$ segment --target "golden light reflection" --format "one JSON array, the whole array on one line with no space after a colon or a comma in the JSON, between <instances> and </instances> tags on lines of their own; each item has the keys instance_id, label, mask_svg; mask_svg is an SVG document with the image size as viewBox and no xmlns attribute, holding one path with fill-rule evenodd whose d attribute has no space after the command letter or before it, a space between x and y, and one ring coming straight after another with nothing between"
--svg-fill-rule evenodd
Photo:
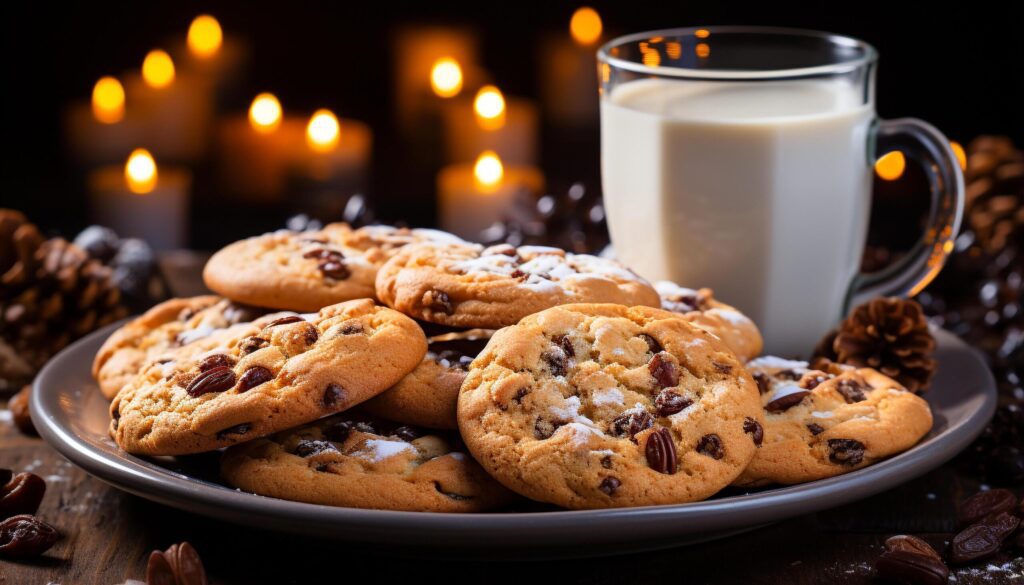
<instances>
[{"instance_id":1,"label":"golden light reflection","mask_svg":"<svg viewBox=\"0 0 1024 585\"><path fill-rule=\"evenodd\" d=\"M951 147L957 159L962 170L966 170L967 166L967 157L964 149L962 145L955 141L951 141Z\"/></svg>"},{"instance_id":2,"label":"golden light reflection","mask_svg":"<svg viewBox=\"0 0 1024 585\"><path fill-rule=\"evenodd\" d=\"M279 101L273 94L264 92L255 97L249 109L249 120L254 129L262 133L268 133L274 131L280 126L282 115L282 109Z\"/></svg>"},{"instance_id":3,"label":"golden light reflection","mask_svg":"<svg viewBox=\"0 0 1024 585\"><path fill-rule=\"evenodd\" d=\"M710 31L706 29L699 29L694 33L697 38L705 39L709 37L710 35Z\"/></svg>"},{"instance_id":4,"label":"golden light reflection","mask_svg":"<svg viewBox=\"0 0 1024 585\"><path fill-rule=\"evenodd\" d=\"M581 45L590 45L598 41L602 33L603 28L603 24L599 15L593 8L587 7L580 7L573 14L570 21L570 31L571 35L576 42Z\"/></svg>"},{"instance_id":5,"label":"golden light reflection","mask_svg":"<svg viewBox=\"0 0 1024 585\"><path fill-rule=\"evenodd\" d=\"M147 54L143 62L142 69L142 74L145 81L149 86L158 89L166 87L172 83L175 77L175 67L171 58L167 52L160 49L154 49Z\"/></svg>"},{"instance_id":6,"label":"golden light reflection","mask_svg":"<svg viewBox=\"0 0 1024 585\"><path fill-rule=\"evenodd\" d=\"M710 46L706 43L698 43L695 48L696 55L700 58L707 58L711 53Z\"/></svg>"},{"instance_id":7,"label":"golden light reflection","mask_svg":"<svg viewBox=\"0 0 1024 585\"><path fill-rule=\"evenodd\" d=\"M492 85L486 85L479 90L474 100L474 111L478 125L485 130L497 130L504 126L506 119L506 103L502 93L498 88Z\"/></svg>"},{"instance_id":8,"label":"golden light reflection","mask_svg":"<svg viewBox=\"0 0 1024 585\"><path fill-rule=\"evenodd\" d=\"M642 58L642 62L645 66L652 67L656 67L660 65L661 61L661 57L657 50L650 49L644 52Z\"/></svg>"},{"instance_id":9,"label":"golden light reflection","mask_svg":"<svg viewBox=\"0 0 1024 585\"><path fill-rule=\"evenodd\" d=\"M474 165L473 174L478 185L489 191L499 185L503 178L504 172L503 164L495 152L491 151L484 151L477 159Z\"/></svg>"},{"instance_id":10,"label":"golden light reflection","mask_svg":"<svg viewBox=\"0 0 1024 585\"><path fill-rule=\"evenodd\" d=\"M328 152L334 149L339 142L340 134L340 125L338 119L330 110L325 109L321 109L316 111L310 119L306 131L306 137L307 145L313 150L317 152Z\"/></svg>"},{"instance_id":11,"label":"golden light reflection","mask_svg":"<svg viewBox=\"0 0 1024 585\"><path fill-rule=\"evenodd\" d=\"M139 147L133 151L127 160L124 173L126 182L131 192L142 195L152 192L156 185L158 173L156 163L148 150Z\"/></svg>"},{"instance_id":12,"label":"golden light reflection","mask_svg":"<svg viewBox=\"0 0 1024 585\"><path fill-rule=\"evenodd\" d=\"M666 53L670 59L680 59L682 52L682 47L681 43L675 41L671 41L666 44Z\"/></svg>"},{"instance_id":13,"label":"golden light reflection","mask_svg":"<svg viewBox=\"0 0 1024 585\"><path fill-rule=\"evenodd\" d=\"M207 58L216 54L222 45L223 33L219 22L211 15L205 14L196 17L189 26L187 37L187 45L192 54L200 58Z\"/></svg>"},{"instance_id":14,"label":"golden light reflection","mask_svg":"<svg viewBox=\"0 0 1024 585\"><path fill-rule=\"evenodd\" d=\"M888 181L894 181L900 178L904 173L906 166L905 156L899 151L892 151L884 155L877 160L875 164L875 170L877 175L882 179Z\"/></svg>"},{"instance_id":15,"label":"golden light reflection","mask_svg":"<svg viewBox=\"0 0 1024 585\"><path fill-rule=\"evenodd\" d=\"M434 93L443 98L450 98L458 95L462 88L463 82L463 74L460 64L454 59L447 56L436 61L433 66L431 72L431 85Z\"/></svg>"},{"instance_id":16,"label":"golden light reflection","mask_svg":"<svg viewBox=\"0 0 1024 585\"><path fill-rule=\"evenodd\" d=\"M106 76L98 80L93 89L92 96L92 110L96 119L102 123L109 124L116 123L123 119L125 110L125 93L122 84L114 77Z\"/></svg>"}]
</instances>

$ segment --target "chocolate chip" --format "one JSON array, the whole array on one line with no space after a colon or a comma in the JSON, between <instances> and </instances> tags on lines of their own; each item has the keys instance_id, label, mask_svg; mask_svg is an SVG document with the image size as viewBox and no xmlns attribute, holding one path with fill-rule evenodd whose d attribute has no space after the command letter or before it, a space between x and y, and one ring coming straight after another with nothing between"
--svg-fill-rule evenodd
<instances>
[{"instance_id":1,"label":"chocolate chip","mask_svg":"<svg viewBox=\"0 0 1024 585\"><path fill-rule=\"evenodd\" d=\"M911 583L917 585L942 585L946 583L949 577L949 570L940 559L904 550L885 551L876 561L875 566L878 576L884 580L899 583Z\"/></svg>"},{"instance_id":2,"label":"chocolate chip","mask_svg":"<svg viewBox=\"0 0 1024 585\"><path fill-rule=\"evenodd\" d=\"M315 343L319 338L319 333L317 329L313 324L309 324L303 333L304 339L307 345L311 345Z\"/></svg>"},{"instance_id":3,"label":"chocolate chip","mask_svg":"<svg viewBox=\"0 0 1024 585\"><path fill-rule=\"evenodd\" d=\"M612 464L612 459L611 455L606 455L601 458L600 463L603 468L607 469L611 469L613 465Z\"/></svg>"},{"instance_id":4,"label":"chocolate chip","mask_svg":"<svg viewBox=\"0 0 1024 585\"><path fill-rule=\"evenodd\" d=\"M786 379L794 381L801 379L804 374L792 369L785 369L775 373L774 376L779 379Z\"/></svg>"},{"instance_id":5,"label":"chocolate chip","mask_svg":"<svg viewBox=\"0 0 1024 585\"><path fill-rule=\"evenodd\" d=\"M1017 506L1018 500L1014 493L1006 489L992 489L980 492L968 498L960 505L959 514L959 521L961 526L972 524L991 514L996 514L1013 510Z\"/></svg>"},{"instance_id":6,"label":"chocolate chip","mask_svg":"<svg viewBox=\"0 0 1024 585\"><path fill-rule=\"evenodd\" d=\"M528 274L520 269L516 268L510 275L511 278L516 279L522 281L526 280L528 278Z\"/></svg>"},{"instance_id":7,"label":"chocolate chip","mask_svg":"<svg viewBox=\"0 0 1024 585\"><path fill-rule=\"evenodd\" d=\"M716 434L709 434L702 437L698 442L696 450L700 453L710 457L716 460L722 459L725 455L724 445L720 437Z\"/></svg>"},{"instance_id":8,"label":"chocolate chip","mask_svg":"<svg viewBox=\"0 0 1024 585\"><path fill-rule=\"evenodd\" d=\"M235 361L227 355L221 354L213 354L201 360L198 365L200 371L205 372L218 367L234 367Z\"/></svg>"},{"instance_id":9,"label":"chocolate chip","mask_svg":"<svg viewBox=\"0 0 1024 585\"><path fill-rule=\"evenodd\" d=\"M542 440L550 438L558 428L559 428L565 424L560 421L552 421L539 417L535 420L534 429L534 434L535 438Z\"/></svg>"},{"instance_id":10,"label":"chocolate chip","mask_svg":"<svg viewBox=\"0 0 1024 585\"><path fill-rule=\"evenodd\" d=\"M686 408L693 404L693 400L671 390L663 390L655 400L656 413L660 416L668 416L680 412Z\"/></svg>"},{"instance_id":11,"label":"chocolate chip","mask_svg":"<svg viewBox=\"0 0 1024 585\"><path fill-rule=\"evenodd\" d=\"M662 388L677 386L679 379L679 373L674 363L669 359L670 354L663 352L659 352L653 356L648 365L649 370L651 374Z\"/></svg>"},{"instance_id":12,"label":"chocolate chip","mask_svg":"<svg viewBox=\"0 0 1024 585\"><path fill-rule=\"evenodd\" d=\"M610 496L614 494L621 485L621 481L615 477L609 476L603 479L599 485L599 490Z\"/></svg>"},{"instance_id":13,"label":"chocolate chip","mask_svg":"<svg viewBox=\"0 0 1024 585\"><path fill-rule=\"evenodd\" d=\"M260 337L252 336L243 340L240 346L241 355L248 355L270 344L267 340Z\"/></svg>"},{"instance_id":14,"label":"chocolate chip","mask_svg":"<svg viewBox=\"0 0 1024 585\"><path fill-rule=\"evenodd\" d=\"M195 377L188 385L185 392L192 397L197 397L209 393L218 392L222 392L231 388L235 385L236 379L234 372L231 368L224 366L218 366L204 372Z\"/></svg>"},{"instance_id":15,"label":"chocolate chip","mask_svg":"<svg viewBox=\"0 0 1024 585\"><path fill-rule=\"evenodd\" d=\"M828 446L830 453L829 457L831 462L838 464L843 464L853 466L860 464L863 460L865 450L865 446L861 442L850 439L828 439Z\"/></svg>"},{"instance_id":16,"label":"chocolate chip","mask_svg":"<svg viewBox=\"0 0 1024 585\"><path fill-rule=\"evenodd\" d=\"M770 388L770 383L769 379L767 375L761 372L756 372L752 374L752 376L758 386L759 392L762 395L768 392Z\"/></svg>"},{"instance_id":17,"label":"chocolate chip","mask_svg":"<svg viewBox=\"0 0 1024 585\"><path fill-rule=\"evenodd\" d=\"M303 258L309 259L326 260L331 260L338 261L343 259L345 257L341 251L324 248L317 248L312 250L308 251L303 254Z\"/></svg>"},{"instance_id":18,"label":"chocolate chip","mask_svg":"<svg viewBox=\"0 0 1024 585\"><path fill-rule=\"evenodd\" d=\"M433 290L430 294L430 300L428 305L428 309L434 312L449 315L454 314L454 306L447 293L439 290Z\"/></svg>"},{"instance_id":19,"label":"chocolate chip","mask_svg":"<svg viewBox=\"0 0 1024 585\"><path fill-rule=\"evenodd\" d=\"M346 323L341 327L340 332L343 335L351 335L361 333L364 331L362 324L358 322L351 323Z\"/></svg>"},{"instance_id":20,"label":"chocolate chip","mask_svg":"<svg viewBox=\"0 0 1024 585\"><path fill-rule=\"evenodd\" d=\"M811 423L806 425L806 427L810 433L814 436L822 433L825 429L819 425L815 423Z\"/></svg>"},{"instance_id":21,"label":"chocolate chip","mask_svg":"<svg viewBox=\"0 0 1024 585\"><path fill-rule=\"evenodd\" d=\"M565 355L560 349L554 352L546 352L541 356L547 363L551 374L556 377L563 376L567 373L568 365L568 360Z\"/></svg>"},{"instance_id":22,"label":"chocolate chip","mask_svg":"<svg viewBox=\"0 0 1024 585\"><path fill-rule=\"evenodd\" d=\"M322 402L325 408L331 409L335 408L344 402L345 396L345 391L340 385L333 383L326 385L322 400Z\"/></svg>"},{"instance_id":23,"label":"chocolate chip","mask_svg":"<svg viewBox=\"0 0 1024 585\"><path fill-rule=\"evenodd\" d=\"M239 392L245 392L268 381L272 380L276 376L268 369L261 366L252 366L245 371L239 379L238 384L239 388Z\"/></svg>"},{"instance_id":24,"label":"chocolate chip","mask_svg":"<svg viewBox=\"0 0 1024 585\"><path fill-rule=\"evenodd\" d=\"M224 440L236 435L244 435L250 431L252 427L251 423L242 423L219 431L216 435L218 440Z\"/></svg>"},{"instance_id":25,"label":"chocolate chip","mask_svg":"<svg viewBox=\"0 0 1024 585\"><path fill-rule=\"evenodd\" d=\"M0 518L6 518L20 514L34 514L38 509L46 490L46 483L40 476L28 472L21 472L0 486Z\"/></svg>"},{"instance_id":26,"label":"chocolate chip","mask_svg":"<svg viewBox=\"0 0 1024 585\"><path fill-rule=\"evenodd\" d=\"M621 414L613 420L611 430L613 435L618 436L626 436L635 443L637 442L635 436L641 432L653 426L654 420L650 413L645 410L636 411L632 410Z\"/></svg>"},{"instance_id":27,"label":"chocolate chip","mask_svg":"<svg viewBox=\"0 0 1024 585\"><path fill-rule=\"evenodd\" d=\"M410 442L424 435L421 431L411 426L403 425L395 428L390 434L396 436L405 441Z\"/></svg>"},{"instance_id":28,"label":"chocolate chip","mask_svg":"<svg viewBox=\"0 0 1024 585\"><path fill-rule=\"evenodd\" d=\"M351 272L342 260L323 260L318 263L318 268L323 275L323 276L337 280L344 280L351 276Z\"/></svg>"},{"instance_id":29,"label":"chocolate chip","mask_svg":"<svg viewBox=\"0 0 1024 585\"><path fill-rule=\"evenodd\" d=\"M721 363L716 361L712 361L712 365L718 372L722 373L727 374L732 372L732 366L728 364Z\"/></svg>"},{"instance_id":30,"label":"chocolate chip","mask_svg":"<svg viewBox=\"0 0 1024 585\"><path fill-rule=\"evenodd\" d=\"M653 432L648 435L645 447L645 456L649 466L657 472L670 475L676 473L677 463L676 452L670 431L666 428L662 427Z\"/></svg>"},{"instance_id":31,"label":"chocolate chip","mask_svg":"<svg viewBox=\"0 0 1024 585\"><path fill-rule=\"evenodd\" d=\"M854 403L862 401L866 399L864 391L868 388L857 380L847 378L839 381L834 388L843 396L847 403Z\"/></svg>"},{"instance_id":32,"label":"chocolate chip","mask_svg":"<svg viewBox=\"0 0 1024 585\"><path fill-rule=\"evenodd\" d=\"M290 324L305 321L300 316L294 315L279 318L271 322L264 327L264 329L267 329L282 325Z\"/></svg>"},{"instance_id":33,"label":"chocolate chip","mask_svg":"<svg viewBox=\"0 0 1024 585\"><path fill-rule=\"evenodd\" d=\"M764 408L772 413L776 413L783 412L800 403L804 398L810 394L810 391L804 390L784 390L782 393L776 392L777 397L770 401ZM789 388L798 388L796 387L786 387Z\"/></svg>"},{"instance_id":34,"label":"chocolate chip","mask_svg":"<svg viewBox=\"0 0 1024 585\"><path fill-rule=\"evenodd\" d=\"M571 358L575 357L575 349L571 339L566 335L562 335L553 339L553 341L562 351L567 358Z\"/></svg>"},{"instance_id":35,"label":"chocolate chip","mask_svg":"<svg viewBox=\"0 0 1024 585\"><path fill-rule=\"evenodd\" d=\"M302 457L308 457L328 451L338 451L334 444L328 441L312 440L302 440L297 443L293 454Z\"/></svg>"},{"instance_id":36,"label":"chocolate chip","mask_svg":"<svg viewBox=\"0 0 1024 585\"><path fill-rule=\"evenodd\" d=\"M324 428L322 432L324 436L331 441L340 443L344 443L356 426L354 422L350 421L342 421Z\"/></svg>"},{"instance_id":37,"label":"chocolate chip","mask_svg":"<svg viewBox=\"0 0 1024 585\"><path fill-rule=\"evenodd\" d=\"M511 257L515 257L519 255L515 247L509 244L496 244L485 249L481 252L481 256L496 255L505 255Z\"/></svg>"},{"instance_id":38,"label":"chocolate chip","mask_svg":"<svg viewBox=\"0 0 1024 585\"><path fill-rule=\"evenodd\" d=\"M743 424L743 431L748 434L750 434L753 442L757 447L762 446L764 434L762 425L757 421L749 417L746 417Z\"/></svg>"},{"instance_id":39,"label":"chocolate chip","mask_svg":"<svg viewBox=\"0 0 1024 585\"><path fill-rule=\"evenodd\" d=\"M701 306L701 301L697 293L695 292L691 294L683 294L670 296L666 296L663 300L666 309L678 313L687 313L700 310Z\"/></svg>"},{"instance_id":40,"label":"chocolate chip","mask_svg":"<svg viewBox=\"0 0 1024 585\"><path fill-rule=\"evenodd\" d=\"M0 557L13 558L28 558L40 556L60 539L60 533L52 526L29 514L19 514L8 518L0 522Z\"/></svg>"},{"instance_id":41,"label":"chocolate chip","mask_svg":"<svg viewBox=\"0 0 1024 585\"><path fill-rule=\"evenodd\" d=\"M897 551L908 552L923 555L941 561L941 557L938 553L932 546L922 539L911 535L896 535L889 538L885 541L885 547L888 552Z\"/></svg>"},{"instance_id":42,"label":"chocolate chip","mask_svg":"<svg viewBox=\"0 0 1024 585\"><path fill-rule=\"evenodd\" d=\"M523 399L529 392L529 388L524 387L519 389L518 389L512 399L513 402L517 404L521 404Z\"/></svg>"},{"instance_id":43,"label":"chocolate chip","mask_svg":"<svg viewBox=\"0 0 1024 585\"><path fill-rule=\"evenodd\" d=\"M813 376L803 378L800 383L800 386L808 390L812 390L818 386L823 382L829 379L829 375L811 375Z\"/></svg>"},{"instance_id":44,"label":"chocolate chip","mask_svg":"<svg viewBox=\"0 0 1024 585\"><path fill-rule=\"evenodd\" d=\"M650 352L656 354L664 350L659 342L655 338L650 335L641 333L637 336L646 342L646 343Z\"/></svg>"},{"instance_id":45,"label":"chocolate chip","mask_svg":"<svg viewBox=\"0 0 1024 585\"><path fill-rule=\"evenodd\" d=\"M980 523L969 526L954 537L949 550L949 559L956 564L964 564L985 558L994 554L1000 549L1003 539L987 525Z\"/></svg>"}]
</instances>

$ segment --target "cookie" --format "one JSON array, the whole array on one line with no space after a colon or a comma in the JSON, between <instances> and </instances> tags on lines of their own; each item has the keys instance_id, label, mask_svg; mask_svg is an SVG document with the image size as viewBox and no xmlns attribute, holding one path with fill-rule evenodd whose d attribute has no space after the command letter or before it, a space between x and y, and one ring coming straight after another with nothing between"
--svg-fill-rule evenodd
<instances>
[{"instance_id":1,"label":"cookie","mask_svg":"<svg viewBox=\"0 0 1024 585\"><path fill-rule=\"evenodd\" d=\"M483 349L495 331L486 329L473 329L462 331L451 331L427 337L428 351L420 365L390 389L366 402L362 408L370 414L402 423L437 429L457 429L456 407L459 392L470 363Z\"/></svg>"},{"instance_id":2,"label":"cookie","mask_svg":"<svg viewBox=\"0 0 1024 585\"><path fill-rule=\"evenodd\" d=\"M422 360L426 350L425 336L414 321L392 310L375 305L370 299L364 299L329 306L312 316L270 314L251 323L226 329L232 337L219 339L221 345L203 353L174 354L167 362L151 364L119 392L111 404L111 433L120 447L130 453L149 455L175 455L209 451L290 428L348 408L366 400L396 383Z\"/></svg>"},{"instance_id":3,"label":"cookie","mask_svg":"<svg viewBox=\"0 0 1024 585\"><path fill-rule=\"evenodd\" d=\"M104 397L113 398L121 388L135 377L147 363L160 359L166 354L205 338L218 331L231 326L251 321L264 314L265 310L246 306L212 295L172 299L155 306L117 330L106 340L94 359L92 372Z\"/></svg>"},{"instance_id":4,"label":"cookie","mask_svg":"<svg viewBox=\"0 0 1024 585\"><path fill-rule=\"evenodd\" d=\"M661 307L666 310L682 314L688 321L718 336L744 362L759 356L763 348L763 341L760 331L752 320L735 308L719 301L713 297L713 290L706 288L696 290L683 287L669 281L659 281L654 285L661 298Z\"/></svg>"},{"instance_id":5,"label":"cookie","mask_svg":"<svg viewBox=\"0 0 1024 585\"><path fill-rule=\"evenodd\" d=\"M829 364L824 370L810 369L806 363L764 356L747 364L759 386L765 417L764 442L752 462L736 482L739 486L758 486L768 484L796 484L844 474L909 449L932 429L932 415L926 401L874 369Z\"/></svg>"},{"instance_id":6,"label":"cookie","mask_svg":"<svg viewBox=\"0 0 1024 585\"><path fill-rule=\"evenodd\" d=\"M520 495L570 508L594 508L679 503L705 499L731 483L754 457L762 420L756 384L733 353L716 337L673 313L658 309L604 304L559 306L528 317L516 325L498 331L472 365L459 397L458 420L463 439L478 462L495 478Z\"/></svg>"},{"instance_id":7,"label":"cookie","mask_svg":"<svg viewBox=\"0 0 1024 585\"><path fill-rule=\"evenodd\" d=\"M512 500L513 495L491 478L451 438L379 420L343 413L306 426L233 447L222 458L221 470L223 478L239 489L266 496L325 505L394 510L444 512L477 512L496 508Z\"/></svg>"},{"instance_id":8,"label":"cookie","mask_svg":"<svg viewBox=\"0 0 1024 585\"><path fill-rule=\"evenodd\" d=\"M631 306L638 305L659 306L659 295L645 280L615 261L587 255L572 254L556 248L533 246L514 247L506 244L486 247L474 244L452 245L423 244L404 248L380 269L376 283L376 293L382 302L408 315L427 321L451 326L497 328L514 324L526 316L554 306L571 303L613 303Z\"/></svg>"},{"instance_id":9,"label":"cookie","mask_svg":"<svg viewBox=\"0 0 1024 585\"><path fill-rule=\"evenodd\" d=\"M282 230L233 243L214 254L204 268L203 279L210 289L224 296L243 303L280 309L300 311L314 311L331 304L353 299L373 297L375 277L380 266L399 249L411 243L420 242L461 243L461 238L435 230L396 228L388 226L370 226L352 230L347 224L335 223L316 231L297 232Z\"/></svg>"}]
</instances>

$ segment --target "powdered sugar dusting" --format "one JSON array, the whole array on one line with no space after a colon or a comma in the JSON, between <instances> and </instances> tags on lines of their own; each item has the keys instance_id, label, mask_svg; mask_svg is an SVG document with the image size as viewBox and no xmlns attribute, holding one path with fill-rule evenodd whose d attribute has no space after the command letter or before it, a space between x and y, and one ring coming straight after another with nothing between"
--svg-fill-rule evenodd
<instances>
[{"instance_id":1,"label":"powdered sugar dusting","mask_svg":"<svg viewBox=\"0 0 1024 585\"><path fill-rule=\"evenodd\" d=\"M406 451L416 452L415 447L408 443L403 441L393 441L381 439L370 439L365 442L364 447L352 455L372 462L377 463Z\"/></svg>"},{"instance_id":2,"label":"powdered sugar dusting","mask_svg":"<svg viewBox=\"0 0 1024 585\"><path fill-rule=\"evenodd\" d=\"M594 391L591 396L591 401L594 406L601 406L610 404L615 405L624 405L624 394L617 388L607 388L605 389L599 389Z\"/></svg>"},{"instance_id":3,"label":"powdered sugar dusting","mask_svg":"<svg viewBox=\"0 0 1024 585\"><path fill-rule=\"evenodd\" d=\"M186 345L209 336L217 330L217 329L209 325L204 324L192 329L186 330L179 333L177 337L179 342L183 345Z\"/></svg>"},{"instance_id":4,"label":"powdered sugar dusting","mask_svg":"<svg viewBox=\"0 0 1024 585\"><path fill-rule=\"evenodd\" d=\"M802 370L807 370L809 365L807 361L789 360L773 356L762 356L748 362L747 369L770 368Z\"/></svg>"}]
</instances>

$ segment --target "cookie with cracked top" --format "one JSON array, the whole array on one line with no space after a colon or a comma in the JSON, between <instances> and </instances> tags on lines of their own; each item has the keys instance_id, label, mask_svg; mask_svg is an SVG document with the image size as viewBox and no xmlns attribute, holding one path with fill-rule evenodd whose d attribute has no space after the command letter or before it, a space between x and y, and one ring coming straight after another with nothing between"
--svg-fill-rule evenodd
<instances>
[{"instance_id":1,"label":"cookie with cracked top","mask_svg":"<svg viewBox=\"0 0 1024 585\"><path fill-rule=\"evenodd\" d=\"M461 243L461 238L438 230L398 228L387 226L368 226L353 230L345 223L334 223L316 231L297 232L282 230L242 240L231 244L214 254L204 268L203 277L208 288L226 297L244 303L278 309L301 311L314 311L331 304L353 299L373 297L375 277L380 266L400 249L408 244L422 242Z\"/></svg>"},{"instance_id":2,"label":"cookie with cracked top","mask_svg":"<svg viewBox=\"0 0 1024 585\"><path fill-rule=\"evenodd\" d=\"M511 501L515 496L488 476L452 437L416 428L347 412L295 429L227 449L222 459L221 474L233 486L257 494L285 499L326 505L394 510L444 512L478 512L497 508Z\"/></svg>"},{"instance_id":3,"label":"cookie with cracked top","mask_svg":"<svg viewBox=\"0 0 1024 585\"><path fill-rule=\"evenodd\" d=\"M732 351L714 335L689 323L679 315L661 309L603 304L579 304L555 307L527 317L515 325L499 330L472 364L458 401L458 424L468 448L487 471L512 490L530 498L570 508L594 508L679 503L705 499L731 483L754 457L756 437L748 427L750 422L760 425L762 418L756 385Z\"/></svg>"},{"instance_id":4,"label":"cookie with cracked top","mask_svg":"<svg viewBox=\"0 0 1024 585\"><path fill-rule=\"evenodd\" d=\"M155 306L115 331L104 343L94 358L92 373L99 385L102 394L108 398L113 398L121 388L133 379L147 364L168 358L170 354L208 338L231 326L249 322L268 312L263 309L241 305L214 295L205 295L196 297L170 299Z\"/></svg>"},{"instance_id":5,"label":"cookie with cracked top","mask_svg":"<svg viewBox=\"0 0 1024 585\"><path fill-rule=\"evenodd\" d=\"M378 306L367 298L329 306L312 315L274 314L225 330L231 336L218 338L220 345L198 355L191 351L170 361L152 364L121 390L111 404L111 433L120 447L129 453L151 455L176 455L208 451L264 436L339 412L364 401L390 387L418 365L426 352L426 338L414 321L390 309Z\"/></svg>"},{"instance_id":6,"label":"cookie with cracked top","mask_svg":"<svg viewBox=\"0 0 1024 585\"><path fill-rule=\"evenodd\" d=\"M696 290L683 287L669 281L660 281L653 284L661 297L661 307L666 310L679 313L692 323L713 333L725 342L743 362L752 359L761 354L763 347L763 341L760 331L753 321L737 309L714 298L712 289L704 288Z\"/></svg>"},{"instance_id":7,"label":"cookie with cracked top","mask_svg":"<svg viewBox=\"0 0 1024 585\"><path fill-rule=\"evenodd\" d=\"M782 359L768 356L751 361L747 365L759 387L764 413L763 443L751 463L735 483L741 486L756 486L768 484L796 484L830 477L861 468L911 448L932 429L932 415L927 402L876 370L829 363L821 369L811 369L806 362Z\"/></svg>"},{"instance_id":8,"label":"cookie with cracked top","mask_svg":"<svg viewBox=\"0 0 1024 585\"><path fill-rule=\"evenodd\" d=\"M486 247L477 244L447 245L421 244L404 248L380 269L376 283L377 296L385 304L415 318L451 326L498 328L514 324L524 317L553 306L571 303L614 303L630 306L641 305L657 307L660 301L657 293L650 284L627 268L612 260L586 255L569 253L557 248L534 246L515 247L505 244Z\"/></svg>"}]
</instances>

